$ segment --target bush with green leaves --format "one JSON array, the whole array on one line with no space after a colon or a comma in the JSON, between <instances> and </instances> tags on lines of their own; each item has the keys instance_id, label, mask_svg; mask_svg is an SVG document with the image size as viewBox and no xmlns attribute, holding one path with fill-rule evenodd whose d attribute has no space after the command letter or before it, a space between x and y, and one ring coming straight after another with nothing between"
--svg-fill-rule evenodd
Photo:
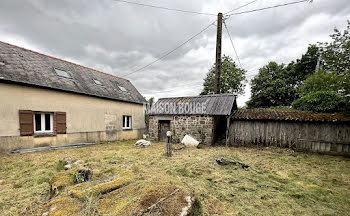
<instances>
[{"instance_id":1,"label":"bush with green leaves","mask_svg":"<svg viewBox=\"0 0 350 216\"><path fill-rule=\"evenodd\" d=\"M316 92L311 92L307 94L301 98L293 102L292 107L295 109L304 111L321 112L333 112L342 111L345 109L346 101L345 97L338 94L334 92L326 91L318 91Z\"/></svg>"},{"instance_id":2,"label":"bush with green leaves","mask_svg":"<svg viewBox=\"0 0 350 216\"><path fill-rule=\"evenodd\" d=\"M336 71L329 71L322 69L316 72L312 75L307 78L304 82L300 89L300 94L303 96L309 93L313 92L322 91L326 91L338 93L341 93L341 77L339 76L338 75Z\"/></svg>"}]
</instances>

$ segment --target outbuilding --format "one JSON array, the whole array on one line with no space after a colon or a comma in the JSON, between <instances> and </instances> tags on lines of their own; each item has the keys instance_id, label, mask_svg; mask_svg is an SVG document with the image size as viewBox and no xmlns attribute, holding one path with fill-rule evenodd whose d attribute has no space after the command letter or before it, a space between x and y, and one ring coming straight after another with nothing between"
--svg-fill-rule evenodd
<instances>
[{"instance_id":1,"label":"outbuilding","mask_svg":"<svg viewBox=\"0 0 350 216\"><path fill-rule=\"evenodd\" d=\"M146 101L129 80L99 71L80 65L33 51L2 42L0 44L0 152L7 152L18 149L46 146L82 143L94 143L124 139L135 139L142 136L145 130L144 113L144 105Z\"/></svg>"},{"instance_id":2,"label":"outbuilding","mask_svg":"<svg viewBox=\"0 0 350 216\"><path fill-rule=\"evenodd\" d=\"M191 135L191 136L204 144L213 144L223 142L223 144L228 136L229 121L231 113L237 109L236 100L236 96L232 94L219 94L215 95L204 95L188 97L160 98L151 108L149 114L149 133L151 139L159 141L165 141L167 131L172 131L172 138L175 142L179 142L187 134Z\"/></svg>"}]
</instances>

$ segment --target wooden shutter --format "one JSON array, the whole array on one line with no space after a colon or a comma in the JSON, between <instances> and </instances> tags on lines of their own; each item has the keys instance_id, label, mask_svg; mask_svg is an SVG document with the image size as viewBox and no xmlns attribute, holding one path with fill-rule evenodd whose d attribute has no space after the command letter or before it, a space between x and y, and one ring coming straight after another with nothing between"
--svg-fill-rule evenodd
<instances>
[{"instance_id":1,"label":"wooden shutter","mask_svg":"<svg viewBox=\"0 0 350 216\"><path fill-rule=\"evenodd\" d=\"M27 110L19 110L19 117L20 131L20 135L23 136L32 136L34 133L33 116L33 111Z\"/></svg>"},{"instance_id":2,"label":"wooden shutter","mask_svg":"<svg viewBox=\"0 0 350 216\"><path fill-rule=\"evenodd\" d=\"M59 134L66 134L66 113L64 112L57 112L55 113L56 125L56 133Z\"/></svg>"}]
</instances>

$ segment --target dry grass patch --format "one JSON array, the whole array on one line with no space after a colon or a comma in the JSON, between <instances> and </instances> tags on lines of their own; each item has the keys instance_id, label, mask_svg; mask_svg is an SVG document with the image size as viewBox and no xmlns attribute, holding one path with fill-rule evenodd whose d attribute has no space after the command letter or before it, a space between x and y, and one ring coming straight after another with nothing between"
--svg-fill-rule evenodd
<instances>
[{"instance_id":1,"label":"dry grass patch","mask_svg":"<svg viewBox=\"0 0 350 216\"><path fill-rule=\"evenodd\" d=\"M174 203L181 202L182 198L189 194L194 195L203 215L347 215L350 210L350 158L313 154L297 153L291 154L290 150L271 148L258 149L250 148L242 148L209 147L202 149L189 148L174 152L171 158L164 157L164 143L155 143L149 148L138 148L133 146L134 141L124 141L87 147L46 151L32 153L0 155L0 212L4 215L41 215L47 205L55 202L69 205L64 208L74 210L79 215L123 215L133 212L139 212L145 210L160 197L165 196L178 188L182 191L179 195L172 198ZM107 179L118 179L122 173L129 173L132 179L123 187L98 196L93 196L87 190L95 191L92 185L73 186L84 199L75 199L70 196L59 196L54 199L49 200L49 179L58 173L61 166L57 161L67 156L86 161L94 171L93 182L105 181ZM247 169L243 169L230 166L219 166L215 161L219 156L240 161L251 166ZM158 208L158 213L167 211ZM165 207L172 209L169 202ZM62 199L63 203L56 199ZM168 215L174 213L170 211Z\"/></svg>"}]
</instances>

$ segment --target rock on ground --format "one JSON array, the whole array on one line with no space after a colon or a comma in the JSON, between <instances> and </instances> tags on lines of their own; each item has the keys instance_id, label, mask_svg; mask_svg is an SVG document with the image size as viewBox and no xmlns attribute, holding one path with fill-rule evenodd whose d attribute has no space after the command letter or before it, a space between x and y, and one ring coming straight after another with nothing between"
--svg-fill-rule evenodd
<instances>
[{"instance_id":1,"label":"rock on ground","mask_svg":"<svg viewBox=\"0 0 350 216\"><path fill-rule=\"evenodd\" d=\"M199 141L198 141L194 138L191 136L187 134L186 134L182 140L181 143L185 145L186 146L197 147L199 145Z\"/></svg>"},{"instance_id":2,"label":"rock on ground","mask_svg":"<svg viewBox=\"0 0 350 216\"><path fill-rule=\"evenodd\" d=\"M135 147L136 146L142 147L151 146L151 142L143 139L139 140L135 143Z\"/></svg>"}]
</instances>

